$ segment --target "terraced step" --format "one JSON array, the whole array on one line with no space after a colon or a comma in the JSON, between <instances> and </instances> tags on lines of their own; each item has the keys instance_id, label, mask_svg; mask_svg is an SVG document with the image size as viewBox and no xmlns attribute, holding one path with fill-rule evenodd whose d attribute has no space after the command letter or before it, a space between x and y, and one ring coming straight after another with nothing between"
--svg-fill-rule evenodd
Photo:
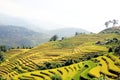
<instances>
[{"instance_id":1,"label":"terraced step","mask_svg":"<svg viewBox=\"0 0 120 80\"><path fill-rule=\"evenodd\" d=\"M118 78L116 77L118 76L114 74L109 72L108 66L106 62L102 59L102 55L101 57L98 57L97 60L99 60L101 65L101 73L102 73L110 77Z\"/></svg>"},{"instance_id":2,"label":"terraced step","mask_svg":"<svg viewBox=\"0 0 120 80\"><path fill-rule=\"evenodd\" d=\"M80 75L81 80L83 79L86 80L90 80L91 78L88 74L89 71L97 65L93 63L95 62L89 61L84 64L85 69Z\"/></svg>"},{"instance_id":3,"label":"terraced step","mask_svg":"<svg viewBox=\"0 0 120 80\"><path fill-rule=\"evenodd\" d=\"M9 80L13 80L11 79L18 80L25 80L23 79L30 80L52 80L51 77L54 76L58 75L59 76L63 79L61 80L86 80L97 79L102 76L100 75L105 75L109 78L113 79L117 79L119 74L120 74L120 71L118 65L116 65L114 60L116 60L117 63L119 63L119 58L115 56L109 55L103 55L105 56L100 56L91 60L81 62L77 63L71 65L58 68L45 70L38 70L36 69L40 66L34 62L29 58L25 57L27 58L22 58L18 59L15 63L10 63L12 64L8 63L11 65L1 66L0 69L0 75Z\"/></svg>"},{"instance_id":4,"label":"terraced step","mask_svg":"<svg viewBox=\"0 0 120 80\"><path fill-rule=\"evenodd\" d=\"M100 76L101 66L97 66L93 68L88 72L89 75L95 77L95 78L99 78Z\"/></svg>"},{"instance_id":5,"label":"terraced step","mask_svg":"<svg viewBox=\"0 0 120 80\"><path fill-rule=\"evenodd\" d=\"M117 67L111 59L105 56L103 56L103 58L106 62L108 65L109 70L116 73L120 74L120 68Z\"/></svg>"}]
</instances>

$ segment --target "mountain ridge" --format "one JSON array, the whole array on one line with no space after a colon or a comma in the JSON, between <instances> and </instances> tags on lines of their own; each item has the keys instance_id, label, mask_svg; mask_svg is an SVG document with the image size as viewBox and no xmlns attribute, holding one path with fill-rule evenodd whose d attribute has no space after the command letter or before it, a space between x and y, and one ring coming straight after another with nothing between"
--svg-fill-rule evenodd
<instances>
[{"instance_id":1,"label":"mountain ridge","mask_svg":"<svg viewBox=\"0 0 120 80\"><path fill-rule=\"evenodd\" d=\"M22 27L10 25L0 25L0 45L5 45L14 47L19 46L34 46L40 44L40 43L48 41L49 37L49 36L43 33L41 33L35 32L29 29Z\"/></svg>"},{"instance_id":2,"label":"mountain ridge","mask_svg":"<svg viewBox=\"0 0 120 80\"><path fill-rule=\"evenodd\" d=\"M64 37L69 37L74 36L76 32L80 33L84 33L89 34L90 32L86 30L80 28L76 28L71 27L67 28L62 28L56 29L49 31L49 34L54 35L54 34L58 35L59 38Z\"/></svg>"}]
</instances>

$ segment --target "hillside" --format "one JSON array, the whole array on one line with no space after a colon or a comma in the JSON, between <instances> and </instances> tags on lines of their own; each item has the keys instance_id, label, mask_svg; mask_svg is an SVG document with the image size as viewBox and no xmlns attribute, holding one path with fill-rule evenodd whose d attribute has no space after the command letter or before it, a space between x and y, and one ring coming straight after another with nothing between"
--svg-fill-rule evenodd
<instances>
[{"instance_id":1,"label":"hillside","mask_svg":"<svg viewBox=\"0 0 120 80\"><path fill-rule=\"evenodd\" d=\"M46 80L44 79L51 80L55 80L53 79L57 80L55 79L60 80L100 80L98 79L106 80L104 79L110 80L111 78L111 77L115 80L120 80L116 77L119 77L116 75L120 74L120 70L119 66L115 65L116 62L120 62L120 61L119 57L112 55L106 55L102 56L99 57L95 58L94 58L91 60L81 62L73 64L73 65L63 67L59 68L52 69L48 70L40 70L32 72L26 73L24 73L20 75L14 77L13 79L17 79L15 80L19 79L21 80L25 79L40 80ZM106 79L105 76L101 76L101 75L105 75L104 74L108 76ZM114 59L116 58L117 61L115 62L112 60ZM100 62L97 62L98 61Z\"/></svg>"},{"instance_id":2,"label":"hillside","mask_svg":"<svg viewBox=\"0 0 120 80\"><path fill-rule=\"evenodd\" d=\"M116 34L120 33L120 26L114 26L116 27L111 27L104 30L99 33L118 33Z\"/></svg>"},{"instance_id":3,"label":"hillside","mask_svg":"<svg viewBox=\"0 0 120 80\"><path fill-rule=\"evenodd\" d=\"M80 77L82 78L80 80L87 79L87 80L95 78L99 78L101 73L102 76L100 77L105 77L104 76L103 74L106 74L108 78L112 78L110 76L115 79L118 78L119 68L118 70L119 65L116 65L117 64L119 64L119 57L117 57L112 54L115 57L110 56L110 57L106 55L108 52L108 46L102 45L96 45L95 43L98 41L104 41L107 37L107 39L111 39L115 37L119 39L120 41L120 36L116 34L83 34L68 38L67 38L61 41L61 40L58 41L48 42L35 47L29 50L19 50L14 49L9 51L5 54L6 60L6 61L1 64L0 67L0 76L1 74L2 78L10 79L18 79L22 80L25 79L40 80L44 80L46 79L51 80L51 76L59 76L63 78L62 80L79 80ZM112 65L114 67L116 66L118 68L115 68L116 69L110 67L109 69L114 71L118 73L111 73L106 70L108 70L108 66ZM96 69L104 68L105 71L102 70L97 72L97 74L93 73L90 72L95 70L94 69L98 68ZM112 61L112 63L108 64L111 59ZM87 75L89 74L93 76L92 78L90 78L92 77ZM107 63L105 59L109 59ZM118 59L115 61L114 63L114 59ZM106 65L104 66L98 66L100 65ZM112 64L116 63L115 65ZM68 76L65 75L68 74ZM12 55L10 56L7 55ZM98 56L103 56L101 57ZM100 62L101 64L98 63ZM95 60L94 58L95 56Z\"/></svg>"},{"instance_id":4,"label":"hillside","mask_svg":"<svg viewBox=\"0 0 120 80\"><path fill-rule=\"evenodd\" d=\"M69 37L74 36L76 32L81 33L86 33L86 34L90 33L90 32L80 28L59 28L61 29L57 29L48 31L49 34L53 35L57 34L55 35L58 35L59 38L64 37Z\"/></svg>"},{"instance_id":5,"label":"hillside","mask_svg":"<svg viewBox=\"0 0 120 80\"><path fill-rule=\"evenodd\" d=\"M48 35L42 33L38 33L23 27L8 25L0 25L0 45L13 46L11 47L22 46L34 46L40 44L40 43L48 41L49 37Z\"/></svg>"}]
</instances>

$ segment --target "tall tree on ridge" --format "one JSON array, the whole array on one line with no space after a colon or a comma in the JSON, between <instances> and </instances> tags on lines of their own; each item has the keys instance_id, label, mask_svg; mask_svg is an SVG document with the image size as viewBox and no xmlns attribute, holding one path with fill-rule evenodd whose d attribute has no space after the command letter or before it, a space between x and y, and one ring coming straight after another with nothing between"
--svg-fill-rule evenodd
<instances>
[{"instance_id":1,"label":"tall tree on ridge","mask_svg":"<svg viewBox=\"0 0 120 80\"><path fill-rule=\"evenodd\" d=\"M105 22L106 29L107 27L108 29L109 22Z\"/></svg>"},{"instance_id":2,"label":"tall tree on ridge","mask_svg":"<svg viewBox=\"0 0 120 80\"><path fill-rule=\"evenodd\" d=\"M113 19L112 24L113 22L113 26L116 26L114 25L118 24L118 20Z\"/></svg>"}]
</instances>

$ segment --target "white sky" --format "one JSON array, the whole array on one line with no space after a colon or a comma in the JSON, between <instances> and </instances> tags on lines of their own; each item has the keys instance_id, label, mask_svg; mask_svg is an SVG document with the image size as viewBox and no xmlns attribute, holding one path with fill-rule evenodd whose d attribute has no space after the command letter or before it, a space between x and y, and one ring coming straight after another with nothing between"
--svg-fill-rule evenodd
<instances>
[{"instance_id":1,"label":"white sky","mask_svg":"<svg viewBox=\"0 0 120 80\"><path fill-rule=\"evenodd\" d=\"M61 26L59 25L63 25L63 27L74 27L81 28L94 32L98 32L105 28L104 23L106 21L115 19L120 20L120 10L119 12L120 4L120 0L0 0L0 13L4 13L12 16L22 18L30 21L35 24L41 25L41 23L47 25L46 28L51 29L60 28Z\"/></svg>"}]
</instances>

